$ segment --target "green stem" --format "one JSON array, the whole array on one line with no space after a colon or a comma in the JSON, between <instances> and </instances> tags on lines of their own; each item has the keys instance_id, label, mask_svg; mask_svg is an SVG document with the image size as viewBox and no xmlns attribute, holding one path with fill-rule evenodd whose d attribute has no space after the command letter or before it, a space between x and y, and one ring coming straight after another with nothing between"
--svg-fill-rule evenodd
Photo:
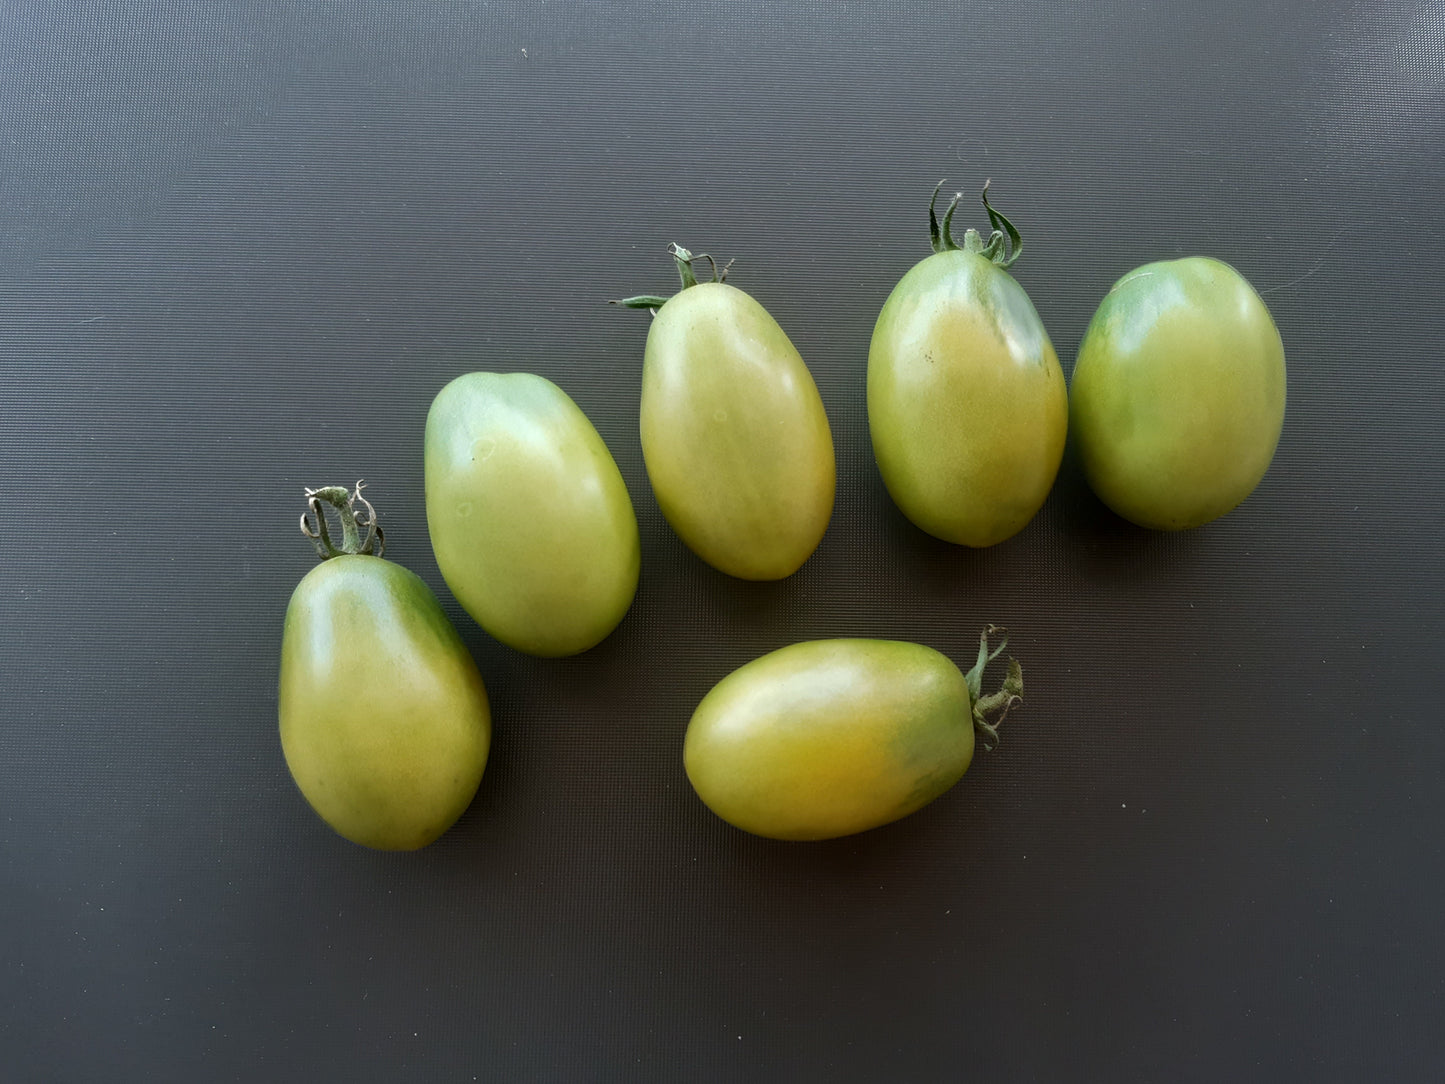
<instances>
[{"instance_id":1,"label":"green stem","mask_svg":"<svg viewBox=\"0 0 1445 1084\"><path fill-rule=\"evenodd\" d=\"M990 222L991 232L986 242L975 228L966 230L962 245L955 239L952 232L952 221L962 193L955 194L945 211L941 227L936 212L936 200L944 182L940 181L933 191L929 206L930 243L933 253L961 250L976 254L1003 268L1009 268L1021 255L1022 240L1018 230L1008 218L991 206L988 199L988 188L992 181L986 181L981 197Z\"/></svg>"},{"instance_id":2,"label":"green stem","mask_svg":"<svg viewBox=\"0 0 1445 1084\"><path fill-rule=\"evenodd\" d=\"M378 524L374 507L360 494L365 482L358 481L353 492L342 486L328 486L305 490L307 509L300 518L301 532L313 542L321 561L344 555L373 555L381 558L384 552L384 535ZM332 539L328 526L325 506L329 506L336 514L342 527L342 540L339 546ZM362 505L366 519L358 519L356 504ZM364 540L359 532L362 527L367 528Z\"/></svg>"},{"instance_id":3,"label":"green stem","mask_svg":"<svg viewBox=\"0 0 1445 1084\"><path fill-rule=\"evenodd\" d=\"M933 252L938 253L946 250L935 208L938 194L946 180L940 180L933 191L929 206L930 243Z\"/></svg>"},{"instance_id":4,"label":"green stem","mask_svg":"<svg viewBox=\"0 0 1445 1084\"><path fill-rule=\"evenodd\" d=\"M640 295L628 298L609 300L608 304L618 305L630 308L641 308L656 310L666 303L671 298L659 295Z\"/></svg>"},{"instance_id":5,"label":"green stem","mask_svg":"<svg viewBox=\"0 0 1445 1084\"><path fill-rule=\"evenodd\" d=\"M952 235L952 222L962 196L962 192L956 192L950 202L945 212L942 224L942 235L945 246L948 250L953 250L959 247ZM969 230L967 234L972 235L975 231ZM965 241L967 245L968 236L966 235Z\"/></svg>"},{"instance_id":6,"label":"green stem","mask_svg":"<svg viewBox=\"0 0 1445 1084\"><path fill-rule=\"evenodd\" d=\"M695 257L688 249L682 247L674 242L669 247L669 252L673 257L677 267L681 283L681 288L684 290L697 285L697 280L691 264Z\"/></svg>"},{"instance_id":7,"label":"green stem","mask_svg":"<svg viewBox=\"0 0 1445 1084\"><path fill-rule=\"evenodd\" d=\"M981 632L979 652L975 664L965 676L970 698L973 725L986 751L991 751L999 741L998 728L1013 707L1022 702L1023 684L1021 665L1010 657L1005 679L996 691L986 696L982 694L982 678L987 665L1001 654L1008 644L1006 629L990 625ZM996 634L1000 637L997 646L990 650L989 637Z\"/></svg>"},{"instance_id":8,"label":"green stem","mask_svg":"<svg viewBox=\"0 0 1445 1084\"><path fill-rule=\"evenodd\" d=\"M990 205L988 198L988 190L992 180L987 180L981 195L982 201L989 217L991 226L997 235L1000 229L1006 231L1009 241L1010 253L1004 258L993 257L1002 268L1009 268L1021 255L1023 243L1020 233L1010 220ZM1002 244L1000 238L1000 255L1002 252Z\"/></svg>"},{"instance_id":9,"label":"green stem","mask_svg":"<svg viewBox=\"0 0 1445 1084\"><path fill-rule=\"evenodd\" d=\"M667 249L676 264L681 284L680 292L699 284L694 267L696 261L707 259L711 269L711 283L724 283L732 261L720 268L715 259L708 253L694 254L689 250L673 242ZM671 298L659 295L639 295L631 297L611 300L607 303L630 308L651 310L655 313Z\"/></svg>"}]
</instances>

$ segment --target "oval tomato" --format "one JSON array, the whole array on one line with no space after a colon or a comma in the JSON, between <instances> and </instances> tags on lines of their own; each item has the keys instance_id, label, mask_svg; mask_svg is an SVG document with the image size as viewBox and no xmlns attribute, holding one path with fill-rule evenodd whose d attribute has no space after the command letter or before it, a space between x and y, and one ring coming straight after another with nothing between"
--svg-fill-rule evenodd
<instances>
[{"instance_id":1,"label":"oval tomato","mask_svg":"<svg viewBox=\"0 0 1445 1084\"><path fill-rule=\"evenodd\" d=\"M714 813L735 826L758 835L787 840L817 840L859 832L896 820L928 804L956 783L972 762L977 728L989 742L996 737L994 713L1004 713L1022 697L1022 675L1017 663L1011 661L1008 678L997 693L981 696L982 670L1007 642L990 651L986 629L975 666L966 677L947 657L928 647L911 643L858 639L812 641L791 645L748 663L719 682L702 700L689 723L684 744L684 767L697 794Z\"/></svg>"},{"instance_id":2,"label":"oval tomato","mask_svg":"<svg viewBox=\"0 0 1445 1084\"><path fill-rule=\"evenodd\" d=\"M384 850L412 850L430 843L452 825L471 802L487 762L491 733L488 698L475 664L432 592L418 576L358 544L352 502L363 498L350 496L339 486L308 493L311 513L317 517L318 547L327 558L298 583L287 608L282 641L278 704L280 740L289 771L309 804L340 835L361 845ZM340 549L326 538L323 499L341 510L346 537Z\"/></svg>"},{"instance_id":3,"label":"oval tomato","mask_svg":"<svg viewBox=\"0 0 1445 1084\"><path fill-rule=\"evenodd\" d=\"M890 496L915 526L949 542L981 547L1001 542L1021 530L1041 507L1056 477L1064 448L1068 411L1065 380L1049 337L1029 297L1006 270L1022 251L1016 229L988 204L986 187L983 200L995 228L987 244L970 229L961 248L952 239L950 225L958 196L949 207L941 229L929 204L935 253L907 272L888 297L878 317L869 350L867 385L869 425L876 460ZM1001 225L1013 244L1007 257Z\"/></svg>"},{"instance_id":4,"label":"oval tomato","mask_svg":"<svg viewBox=\"0 0 1445 1084\"><path fill-rule=\"evenodd\" d=\"M514 648L535 655L553 657L576 654L597 644L616 627L631 605L640 575L639 531L629 495L613 457L591 422L564 391L544 377L525 373L474 373L455 378L438 393L429 411L425 433L425 490L429 532L439 569L457 600L490 635Z\"/></svg>"},{"instance_id":5,"label":"oval tomato","mask_svg":"<svg viewBox=\"0 0 1445 1084\"><path fill-rule=\"evenodd\" d=\"M704 560L725 573L748 580L777 580L794 573L817 547L831 518L836 480L833 443L826 413L811 374L786 334L765 309L749 295L721 281L695 283L691 253L673 246L685 287L674 298L630 298L622 304L656 309L645 347L640 414L641 445L650 482L664 516L686 545Z\"/></svg>"},{"instance_id":6,"label":"oval tomato","mask_svg":"<svg viewBox=\"0 0 1445 1084\"><path fill-rule=\"evenodd\" d=\"M1247 281L1228 264L1209 258L1193 257L1144 265L1120 279L1102 301L1083 338L1072 377L1071 420L1085 476L1096 494L1119 515L1144 527L1180 530L1201 525L1233 509L1253 491L1269 468L1281 433L1286 401L1284 345L1267 307Z\"/></svg>"}]
</instances>

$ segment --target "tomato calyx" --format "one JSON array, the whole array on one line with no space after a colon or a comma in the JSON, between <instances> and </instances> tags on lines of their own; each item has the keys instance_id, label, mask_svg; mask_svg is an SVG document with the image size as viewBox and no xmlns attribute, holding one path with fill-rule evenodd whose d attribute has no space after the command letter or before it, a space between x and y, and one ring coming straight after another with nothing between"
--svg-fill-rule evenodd
<instances>
[{"instance_id":1,"label":"tomato calyx","mask_svg":"<svg viewBox=\"0 0 1445 1084\"><path fill-rule=\"evenodd\" d=\"M301 533L312 541L322 561L345 555L367 555L382 557L384 553L384 535L378 524L375 509L360 493L366 483L359 479L352 492L344 486L329 486L305 489L308 509L300 517ZM325 504L335 511L341 524L342 538L339 545L333 541L328 527ZM363 506L365 518L358 518L356 504ZM366 529L365 537L360 536L362 527Z\"/></svg>"},{"instance_id":2,"label":"tomato calyx","mask_svg":"<svg viewBox=\"0 0 1445 1084\"><path fill-rule=\"evenodd\" d=\"M720 267L709 253L695 254L674 242L668 246L668 252L673 258L677 267L681 284L680 292L699 284L693 265L695 261L706 259L711 267L711 282L724 283L733 260ZM671 298L659 295L639 295L633 297L611 300L607 303L630 308L646 308L654 313Z\"/></svg>"},{"instance_id":3,"label":"tomato calyx","mask_svg":"<svg viewBox=\"0 0 1445 1084\"><path fill-rule=\"evenodd\" d=\"M1012 709L1022 702L1023 684L1021 664L1015 659L1009 658L1005 679L996 691L986 696L982 694L982 678L987 665L1004 651L1008 644L1007 630L990 624L981 632L979 651L975 664L964 676L969 693L973 724L985 751L992 751L999 742L998 728ZM998 644L990 652L989 635L1000 636Z\"/></svg>"},{"instance_id":4,"label":"tomato calyx","mask_svg":"<svg viewBox=\"0 0 1445 1084\"><path fill-rule=\"evenodd\" d=\"M952 236L952 219L963 193L957 191L946 208L941 226L936 213L936 203L939 192L945 183L942 179L933 191L929 207L930 239L933 253L961 250L977 254L1002 268L1009 268L1021 255L1023 244L1020 233L1010 220L990 204L987 192L992 181L987 179L980 197L990 220L991 232L986 242L973 227L966 230L962 246Z\"/></svg>"}]
</instances>

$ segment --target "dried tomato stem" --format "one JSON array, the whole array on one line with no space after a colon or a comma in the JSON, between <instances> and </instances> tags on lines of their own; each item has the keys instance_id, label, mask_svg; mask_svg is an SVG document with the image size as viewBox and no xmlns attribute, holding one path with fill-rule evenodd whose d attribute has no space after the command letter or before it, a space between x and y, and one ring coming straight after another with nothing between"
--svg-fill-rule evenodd
<instances>
[{"instance_id":1,"label":"dried tomato stem","mask_svg":"<svg viewBox=\"0 0 1445 1084\"><path fill-rule=\"evenodd\" d=\"M307 509L300 518L301 532L314 544L320 559L324 561L337 556L362 554L380 557L384 554L384 537L373 506L360 494L365 482L359 480L352 492L344 486L327 486L305 490ZM333 509L341 523L342 539L338 546L333 540L327 524L326 505ZM356 504L363 506L366 518L358 519ZM367 528L364 540L359 532L362 527Z\"/></svg>"},{"instance_id":2,"label":"dried tomato stem","mask_svg":"<svg viewBox=\"0 0 1445 1084\"><path fill-rule=\"evenodd\" d=\"M991 751L999 741L998 728L1013 707L1022 702L1023 683L1021 666L1016 659L1009 658L1006 677L998 690L986 696L982 695L982 678L987 665L1002 653L1008 642L1006 629L990 625L981 632L979 652L975 664L965 676L970 698L973 724L986 752ZM989 635L996 635L1000 637L996 647L990 650Z\"/></svg>"}]
</instances>

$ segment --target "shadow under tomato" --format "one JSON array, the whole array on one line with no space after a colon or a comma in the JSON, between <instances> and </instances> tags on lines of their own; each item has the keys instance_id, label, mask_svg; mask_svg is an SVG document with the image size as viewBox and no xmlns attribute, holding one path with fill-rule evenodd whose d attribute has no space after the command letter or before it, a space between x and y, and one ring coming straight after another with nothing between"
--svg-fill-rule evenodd
<instances>
[{"instance_id":1,"label":"shadow under tomato","mask_svg":"<svg viewBox=\"0 0 1445 1084\"><path fill-rule=\"evenodd\" d=\"M1057 503L1061 526L1069 545L1102 566L1117 565L1121 570L1136 574L1142 568L1158 560L1185 561L1199 549L1208 527L1182 531L1162 531L1141 527L1121 517L1101 501L1087 483L1074 442L1071 436L1050 500Z\"/></svg>"}]
</instances>

